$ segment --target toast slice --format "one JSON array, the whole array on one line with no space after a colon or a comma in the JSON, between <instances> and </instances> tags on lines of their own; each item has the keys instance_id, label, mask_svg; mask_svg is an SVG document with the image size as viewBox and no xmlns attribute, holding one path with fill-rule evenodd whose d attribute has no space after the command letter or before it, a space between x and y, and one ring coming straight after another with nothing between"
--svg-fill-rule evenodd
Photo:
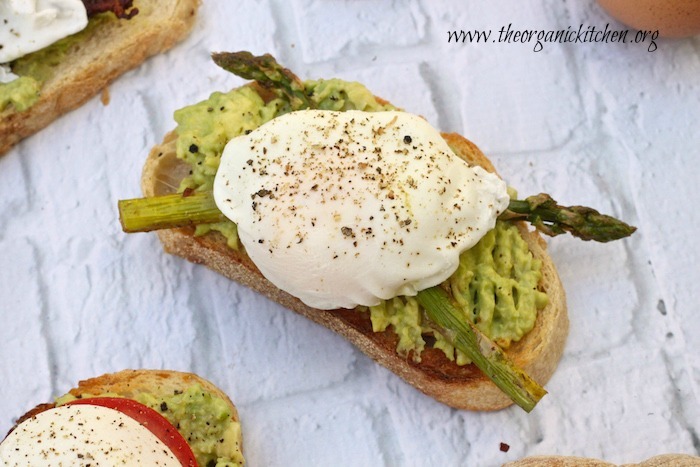
<instances>
[{"instance_id":1,"label":"toast slice","mask_svg":"<svg viewBox=\"0 0 700 467\"><path fill-rule=\"evenodd\" d=\"M102 23L81 41L74 43L54 70L52 75L42 86L39 99L33 106L22 112L18 112L10 105L0 113L0 155L6 152L19 141L45 127L61 115L80 106L99 92L120 75L142 63L146 58L165 51L184 38L191 30L200 0L136 0L133 5L140 11L133 18Z\"/></svg>"},{"instance_id":2,"label":"toast slice","mask_svg":"<svg viewBox=\"0 0 700 467\"><path fill-rule=\"evenodd\" d=\"M170 370L140 370L125 370L115 373L106 374L78 382L77 386L69 391L70 395L77 398L105 395L115 396L138 400L140 394L148 394L157 400L181 393L194 386L198 386L204 391L221 400L226 404L231 415L231 422L240 424L239 416L236 407L226 393L209 381L195 374ZM44 403L37 406L18 419L15 427L27 419L56 406L56 403ZM229 441L236 446L238 451L242 453L242 439L241 430L235 431L236 439Z\"/></svg>"},{"instance_id":3,"label":"toast slice","mask_svg":"<svg viewBox=\"0 0 700 467\"><path fill-rule=\"evenodd\" d=\"M192 262L202 264L266 296L272 300L342 335L370 357L393 372L424 393L454 408L474 410L497 410L511 405L512 401L504 394L474 365L459 366L448 359L440 349L427 348L422 352L420 363L399 355L396 351L398 338L392 330L380 333L373 332L369 314L347 309L325 310L311 308L289 294L278 289L263 276L245 253L228 248L224 237L217 232L195 237L193 227L157 231L166 252L180 256ZM534 328L521 340L512 344L507 352L513 360L540 384L544 384L551 376L562 354L568 331L568 318L564 291L556 270L546 251L546 244L539 234L520 224L519 229L534 256L542 261L542 278L540 287L549 297L548 305L539 312ZM177 134L173 131L166 135L162 143L151 150L142 173L142 192L147 197L173 193L183 178L189 173L190 167L176 157ZM455 152L470 163L478 164L490 171L496 172L489 160L475 145L460 135L452 133L442 135Z\"/></svg>"}]
</instances>

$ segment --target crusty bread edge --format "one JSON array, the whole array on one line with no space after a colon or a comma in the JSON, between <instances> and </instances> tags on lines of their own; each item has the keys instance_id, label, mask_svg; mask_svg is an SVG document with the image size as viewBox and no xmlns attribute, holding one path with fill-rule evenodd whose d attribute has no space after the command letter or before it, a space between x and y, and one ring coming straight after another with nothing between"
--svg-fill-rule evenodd
<instances>
[{"instance_id":1,"label":"crusty bread edge","mask_svg":"<svg viewBox=\"0 0 700 467\"><path fill-rule=\"evenodd\" d=\"M596 459L571 456L533 456L504 464L503 467L614 467L617 465L612 463ZM673 453L675 454L664 454L653 457L635 464L619 464L619 467L697 467L700 463L700 458L695 456Z\"/></svg>"},{"instance_id":2,"label":"crusty bread edge","mask_svg":"<svg viewBox=\"0 0 700 467\"><path fill-rule=\"evenodd\" d=\"M164 52L186 37L192 28L200 0L167 0L158 0L154 8L172 8L172 15L156 24L150 24L146 27L136 25L142 29L136 36L130 28L129 20L122 20L103 25L110 30L94 34L80 44L82 55L87 48L105 57L104 60L66 57L59 71L60 76L53 78L42 87L39 100L30 108L22 112L17 112L10 108L0 112L0 155L4 154L18 142L44 128L60 116L82 105L97 94L111 82L127 71L136 67L149 57Z\"/></svg>"},{"instance_id":3,"label":"crusty bread edge","mask_svg":"<svg viewBox=\"0 0 700 467\"><path fill-rule=\"evenodd\" d=\"M113 373L109 373L79 381L78 386L68 391L71 395L78 397L87 394L95 396L108 393L114 393L127 398L134 398L140 393L148 393L157 397L164 396L172 396L175 391L182 391L196 384L200 386L206 391L226 402L231 410L231 419L236 422L240 421L236 407L228 395L210 381L194 373L171 370L145 369L128 369Z\"/></svg>"},{"instance_id":4,"label":"crusty bread edge","mask_svg":"<svg viewBox=\"0 0 700 467\"><path fill-rule=\"evenodd\" d=\"M497 410L511 405L512 401L504 394L484 375L477 371L477 375L466 380L443 379L435 377L396 353L394 349L388 350L377 345L373 339L373 333L363 333L336 316L334 312L310 308L294 297L278 289L263 277L248 257L228 248L223 238L216 233L195 237L191 228L183 228L157 231L166 252L180 256L192 262L204 265L266 296L272 300L342 335L368 356L387 368L424 393L452 407L471 410ZM534 255L542 261L543 283L549 298L549 303L539 314L534 329L508 351L515 362L542 385L548 381L560 360L568 333L568 319L565 294L556 269L546 251L546 244L539 234L520 225L521 233ZM145 197L164 194L181 178L178 173L185 174L174 155L177 136L175 132L170 132L159 145L152 149L145 164L142 177L142 190ZM474 144L457 134L442 134L454 151L471 162L480 164L493 172L493 166Z\"/></svg>"}]
</instances>

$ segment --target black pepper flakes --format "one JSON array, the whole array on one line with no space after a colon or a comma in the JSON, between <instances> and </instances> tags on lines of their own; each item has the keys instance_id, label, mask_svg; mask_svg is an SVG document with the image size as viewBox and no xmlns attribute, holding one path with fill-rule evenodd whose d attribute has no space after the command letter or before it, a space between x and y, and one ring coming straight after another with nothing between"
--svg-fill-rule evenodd
<instances>
[{"instance_id":1,"label":"black pepper flakes","mask_svg":"<svg viewBox=\"0 0 700 467\"><path fill-rule=\"evenodd\" d=\"M268 197L271 199L275 199L274 195L271 190L265 189L260 189L260 190L252 195L250 197L254 199L257 196L262 198L263 197Z\"/></svg>"},{"instance_id":2,"label":"black pepper flakes","mask_svg":"<svg viewBox=\"0 0 700 467\"><path fill-rule=\"evenodd\" d=\"M410 144L412 141L412 137L409 135L405 135L403 139L403 142L406 144Z\"/></svg>"},{"instance_id":3,"label":"black pepper flakes","mask_svg":"<svg viewBox=\"0 0 700 467\"><path fill-rule=\"evenodd\" d=\"M191 144L189 148L189 152L194 154L199 152L199 149L197 145L195 144Z\"/></svg>"}]
</instances>

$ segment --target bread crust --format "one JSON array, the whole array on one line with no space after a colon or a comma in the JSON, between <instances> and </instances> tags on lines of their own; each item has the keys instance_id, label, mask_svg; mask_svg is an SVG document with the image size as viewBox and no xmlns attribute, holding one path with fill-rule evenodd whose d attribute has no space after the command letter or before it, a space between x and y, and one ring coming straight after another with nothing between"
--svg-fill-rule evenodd
<instances>
[{"instance_id":1,"label":"bread crust","mask_svg":"<svg viewBox=\"0 0 700 467\"><path fill-rule=\"evenodd\" d=\"M502 467L614 467L617 465L597 459L569 456L532 456L516 461L507 463ZM665 454L656 456L636 464L620 464L620 467L695 467L700 465L700 458L693 456L682 454Z\"/></svg>"},{"instance_id":2,"label":"bread crust","mask_svg":"<svg viewBox=\"0 0 700 467\"><path fill-rule=\"evenodd\" d=\"M278 289L263 276L245 253L228 248L224 237L215 232L195 237L193 227L157 231L166 252L182 257L192 262L204 265L264 295L274 301L342 335L367 355L424 393L454 408L473 410L497 410L511 405L512 401L503 393L474 365L459 366L447 359L441 350L428 348L421 353L421 362L415 362L411 356L403 357L396 352L398 338L392 330L380 333L373 333L369 314L347 309L325 310L311 308L287 293ZM568 321L565 294L556 270L546 250L546 244L539 234L530 230L524 225L519 225L520 232L532 252L542 263L541 289L547 293L550 303L539 313L533 330L520 341L511 345L507 352L515 362L542 385L549 380L562 354L568 331ZM152 149L145 164L142 177L142 192L147 197L172 193L189 170L188 166L176 158L175 151L177 135L171 131L159 145ZM494 167L476 145L458 134L452 133L442 135L455 152L466 160L495 172Z\"/></svg>"},{"instance_id":3,"label":"bread crust","mask_svg":"<svg viewBox=\"0 0 700 467\"><path fill-rule=\"evenodd\" d=\"M231 410L233 421L239 422L239 417L235 406L229 396L211 382L193 373L170 370L140 369L131 369L103 375L80 381L77 386L68 392L75 397L81 397L86 394L95 396L107 393L114 393L126 398L135 399L139 393L148 393L158 397L172 396L176 391L182 391L197 384L210 393L226 402Z\"/></svg>"},{"instance_id":4,"label":"bread crust","mask_svg":"<svg viewBox=\"0 0 700 467\"><path fill-rule=\"evenodd\" d=\"M65 113L80 106L97 94L117 77L140 64L149 57L165 51L184 38L191 30L200 0L136 0L135 7L139 8L139 13L130 20L111 21L95 29L94 33L79 43L75 44L56 68L53 76L43 84L38 102L24 112L17 112L11 105L0 113L0 156L21 140L37 132Z\"/></svg>"}]
</instances>

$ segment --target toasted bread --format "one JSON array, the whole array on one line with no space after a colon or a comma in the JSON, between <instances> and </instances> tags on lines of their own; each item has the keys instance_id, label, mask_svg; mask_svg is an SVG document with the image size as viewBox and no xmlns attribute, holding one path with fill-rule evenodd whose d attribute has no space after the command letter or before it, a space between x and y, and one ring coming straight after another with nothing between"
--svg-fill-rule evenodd
<instances>
[{"instance_id":1,"label":"toasted bread","mask_svg":"<svg viewBox=\"0 0 700 467\"><path fill-rule=\"evenodd\" d=\"M105 395L114 395L135 400L140 393L147 393L158 399L184 391L193 386L197 385L213 396L222 400L226 403L231 414L231 420L236 423L240 423L237 409L227 394L209 381L195 374L170 370L125 370L115 373L106 374L79 382L77 387L70 390L69 394L77 398ZM56 403L44 403L37 406L19 418L14 428L25 420L43 411L56 407ZM234 441L242 452L242 436Z\"/></svg>"},{"instance_id":2,"label":"toasted bread","mask_svg":"<svg viewBox=\"0 0 700 467\"><path fill-rule=\"evenodd\" d=\"M263 276L245 253L229 248L224 237L215 232L200 236L194 236L193 227L157 231L167 253L175 254L195 263L201 263L229 278L253 289L282 305L342 335L370 357L393 372L424 393L452 407L473 410L497 410L511 405L512 401L504 394L474 365L460 366L446 358L442 351L430 348L423 350L420 363L400 355L396 351L398 337L391 330L379 333L373 332L369 314L347 309L327 310L314 309L304 304L298 299L278 289ZM551 376L562 354L568 330L565 294L556 270L546 251L546 244L539 234L520 224L520 230L534 256L542 260L542 277L540 287L549 297L548 305L538 313L534 329L508 349L509 356L539 383L544 384ZM169 132L160 145L152 149L146 161L141 181L143 194L147 197L172 193L191 168L175 156L177 133ZM443 134L444 139L459 156L471 163L480 165L489 171L496 172L491 163L475 145L459 134Z\"/></svg>"},{"instance_id":3,"label":"toasted bread","mask_svg":"<svg viewBox=\"0 0 700 467\"><path fill-rule=\"evenodd\" d=\"M591 458L560 456L534 456L507 463L502 467L615 467L615 464ZM620 464L621 467L691 467L700 465L700 458L693 456L682 454L665 454L650 458L637 464Z\"/></svg>"},{"instance_id":4,"label":"toasted bread","mask_svg":"<svg viewBox=\"0 0 700 467\"><path fill-rule=\"evenodd\" d=\"M94 96L120 75L142 63L145 59L168 49L187 35L193 26L199 0L136 0L133 5L140 11L133 18L107 22L99 25L84 40L74 43L54 70L53 75L41 87L39 100L27 110L18 113L11 105L0 113L0 154L4 153L22 139L42 129L63 114L78 107Z\"/></svg>"}]
</instances>

